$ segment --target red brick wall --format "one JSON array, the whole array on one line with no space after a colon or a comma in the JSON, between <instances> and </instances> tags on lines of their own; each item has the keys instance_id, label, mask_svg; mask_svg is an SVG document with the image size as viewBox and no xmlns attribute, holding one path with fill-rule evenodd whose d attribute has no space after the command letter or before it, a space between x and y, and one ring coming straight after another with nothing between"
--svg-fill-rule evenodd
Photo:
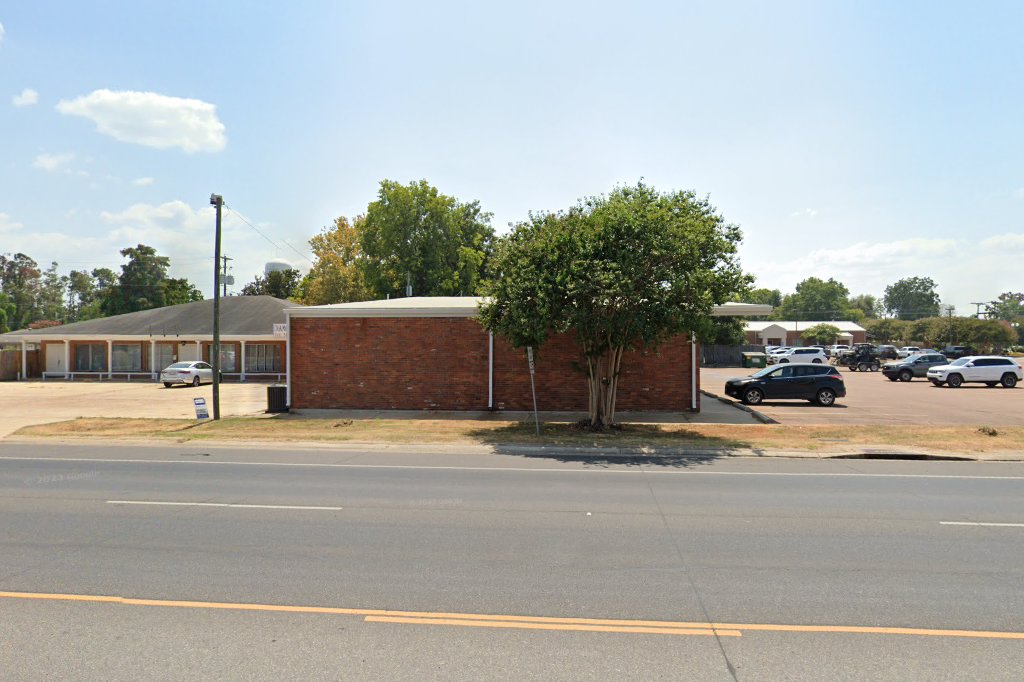
<instances>
[{"instance_id":1,"label":"red brick wall","mask_svg":"<svg viewBox=\"0 0 1024 682\"><path fill-rule=\"evenodd\" d=\"M488 404L488 335L474 318L291 318L292 406L298 409L407 409L484 410ZM690 410L690 346L685 337L678 337L653 353L631 353L624 357L617 406L618 410L686 411ZM579 358L571 337L556 337L543 346L537 355L536 372L538 407L545 411L587 410L586 377L573 367ZM522 410L533 409L526 352L514 350L500 338L494 338L494 409Z\"/></svg>"}]
</instances>

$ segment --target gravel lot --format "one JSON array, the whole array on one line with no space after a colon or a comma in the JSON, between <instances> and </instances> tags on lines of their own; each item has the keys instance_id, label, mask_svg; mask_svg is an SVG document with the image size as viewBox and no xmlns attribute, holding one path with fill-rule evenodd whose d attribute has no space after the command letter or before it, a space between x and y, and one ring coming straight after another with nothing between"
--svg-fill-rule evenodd
<instances>
[{"instance_id":1,"label":"gravel lot","mask_svg":"<svg viewBox=\"0 0 1024 682\"><path fill-rule=\"evenodd\" d=\"M860 373L842 370L848 397L838 400L834 407L822 408L801 400L767 401L755 409L783 424L869 424L948 425L988 425L993 426L1024 425L1024 384L1014 389L989 388L983 384L967 384L957 389L935 387L925 379L915 379L910 382L891 382L879 372ZM724 383L729 378L748 375L758 370L738 368L701 368L701 386L705 390L725 398Z\"/></svg>"},{"instance_id":2,"label":"gravel lot","mask_svg":"<svg viewBox=\"0 0 1024 682\"><path fill-rule=\"evenodd\" d=\"M51 380L45 382L37 381L0 383L0 439L24 426L84 417L117 417L194 418L193 397L204 397L212 414L212 385L203 385L198 388L187 386L164 388L160 383L140 382L71 382ZM261 414L266 407L266 383L228 383L221 385L221 416Z\"/></svg>"}]
</instances>

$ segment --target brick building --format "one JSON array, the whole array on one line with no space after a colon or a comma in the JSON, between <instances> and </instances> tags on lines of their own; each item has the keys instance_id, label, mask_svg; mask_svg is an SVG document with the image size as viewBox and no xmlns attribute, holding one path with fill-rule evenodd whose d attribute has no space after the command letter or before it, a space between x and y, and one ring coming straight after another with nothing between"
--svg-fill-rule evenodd
<instances>
[{"instance_id":1,"label":"brick building","mask_svg":"<svg viewBox=\"0 0 1024 682\"><path fill-rule=\"evenodd\" d=\"M479 297L415 297L409 298L288 309L289 331L289 405L294 409L532 410L529 369L525 352L486 332L476 319ZM681 335L660 346L656 352L637 351L624 356L616 409L623 411L698 411L700 407L696 344ZM546 411L585 411L589 402L584 376L575 368L579 356L572 337L554 337L537 350L535 383L539 408ZM764 314L764 310L742 311L729 305L720 307L718 314Z\"/></svg>"},{"instance_id":2,"label":"brick building","mask_svg":"<svg viewBox=\"0 0 1024 682\"><path fill-rule=\"evenodd\" d=\"M821 324L827 324L838 328L840 332L836 339L827 345L834 343L843 344L862 343L866 342L866 329L851 321L749 321L744 324L747 338L747 343L753 345L802 346L809 344L802 337L802 332Z\"/></svg>"}]
</instances>

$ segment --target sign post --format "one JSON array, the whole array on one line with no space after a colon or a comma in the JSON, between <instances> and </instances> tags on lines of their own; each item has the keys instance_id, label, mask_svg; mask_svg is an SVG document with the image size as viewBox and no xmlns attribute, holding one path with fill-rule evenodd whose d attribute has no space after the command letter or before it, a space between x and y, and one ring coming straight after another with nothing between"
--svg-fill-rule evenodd
<instances>
[{"instance_id":1,"label":"sign post","mask_svg":"<svg viewBox=\"0 0 1024 682\"><path fill-rule=\"evenodd\" d=\"M210 417L205 399L204 397L193 398L197 421L201 421L210 419Z\"/></svg>"},{"instance_id":2,"label":"sign post","mask_svg":"<svg viewBox=\"0 0 1024 682\"><path fill-rule=\"evenodd\" d=\"M531 390L533 401L535 420L536 434L540 436L539 418L537 404L534 375L535 375L535 367L533 349L532 347L527 347L527 354L531 384Z\"/></svg>"}]
</instances>

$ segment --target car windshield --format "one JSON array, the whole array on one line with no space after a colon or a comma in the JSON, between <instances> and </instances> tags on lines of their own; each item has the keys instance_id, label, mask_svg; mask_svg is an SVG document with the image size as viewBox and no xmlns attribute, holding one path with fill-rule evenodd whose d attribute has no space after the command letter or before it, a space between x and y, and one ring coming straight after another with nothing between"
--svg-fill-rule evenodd
<instances>
[{"instance_id":1,"label":"car windshield","mask_svg":"<svg viewBox=\"0 0 1024 682\"><path fill-rule=\"evenodd\" d=\"M953 366L963 366L970 362L971 358L961 358L949 363Z\"/></svg>"},{"instance_id":2,"label":"car windshield","mask_svg":"<svg viewBox=\"0 0 1024 682\"><path fill-rule=\"evenodd\" d=\"M188 362L180 362L169 365L167 369L182 369L189 368L192 364Z\"/></svg>"},{"instance_id":3,"label":"car windshield","mask_svg":"<svg viewBox=\"0 0 1024 682\"><path fill-rule=\"evenodd\" d=\"M760 378L768 375L773 372L779 368L772 366L774 367L767 367L758 371L750 376L754 378Z\"/></svg>"}]
</instances>

